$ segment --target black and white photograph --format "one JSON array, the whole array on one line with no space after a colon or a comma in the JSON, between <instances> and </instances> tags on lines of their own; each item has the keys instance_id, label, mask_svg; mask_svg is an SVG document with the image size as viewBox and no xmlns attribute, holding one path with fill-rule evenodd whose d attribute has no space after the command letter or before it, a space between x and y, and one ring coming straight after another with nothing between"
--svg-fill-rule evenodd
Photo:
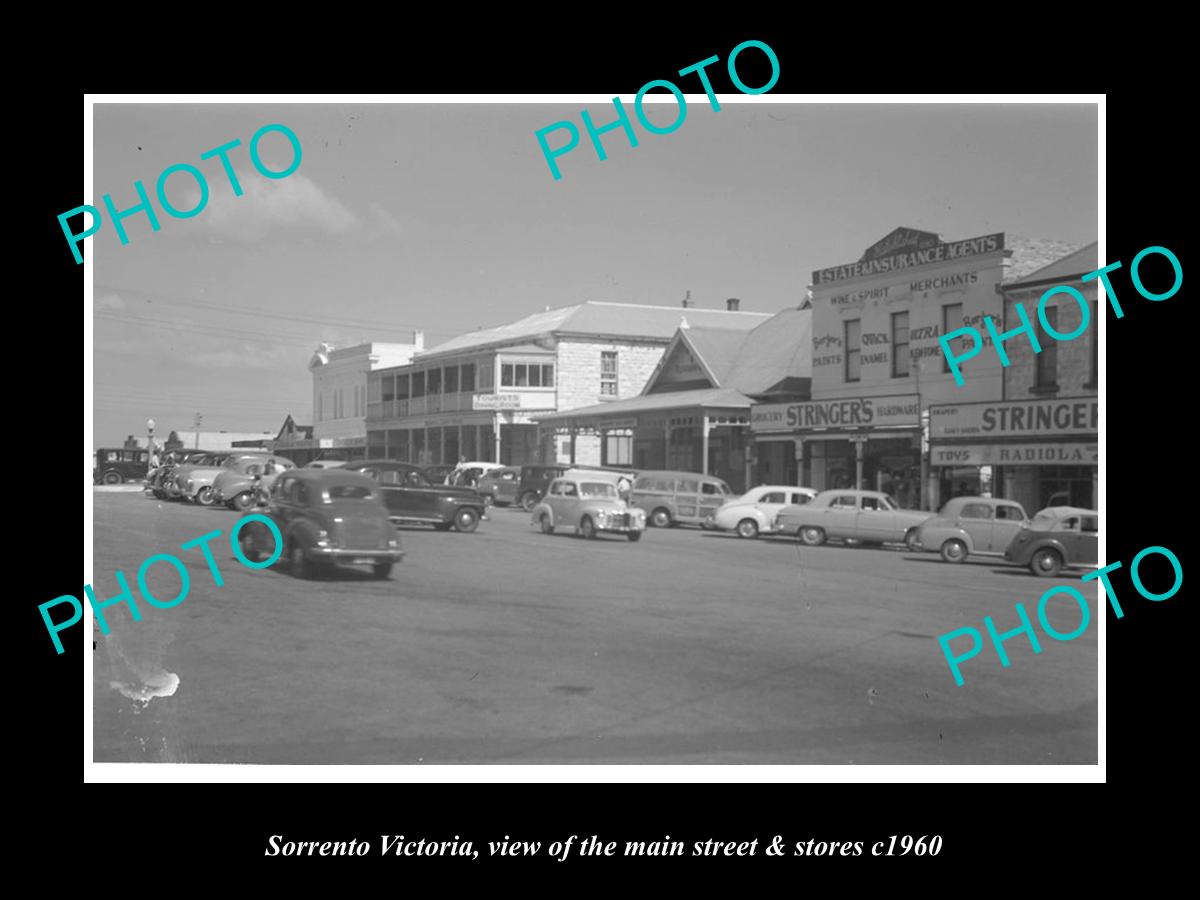
<instances>
[{"instance_id":1,"label":"black and white photograph","mask_svg":"<svg viewBox=\"0 0 1200 900\"><path fill-rule=\"evenodd\" d=\"M310 767L435 767L501 779L507 767L673 767L696 774L731 767L853 781L858 767L1055 767L1063 780L1091 780L1102 753L1104 567L1102 329L1114 329L1112 289L1128 309L1170 293L1178 248L1156 247L1104 274L1102 95L900 99L778 94L767 88L773 54L751 45L727 68L728 47L702 80L681 61L643 94L556 96L145 97L89 95L91 174L82 207L61 215L63 263L84 271L90 314L86 589L43 605L45 645L86 644L88 778L119 780L171 764L176 779L304 779ZM1166 593L1175 557L1139 559L1148 590Z\"/></svg>"}]
</instances>

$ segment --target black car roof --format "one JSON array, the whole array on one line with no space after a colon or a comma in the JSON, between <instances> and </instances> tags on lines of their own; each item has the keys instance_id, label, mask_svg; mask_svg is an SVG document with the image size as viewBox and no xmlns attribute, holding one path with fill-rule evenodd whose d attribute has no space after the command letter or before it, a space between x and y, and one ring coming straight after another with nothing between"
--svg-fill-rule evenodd
<instances>
[{"instance_id":1,"label":"black car roof","mask_svg":"<svg viewBox=\"0 0 1200 900\"><path fill-rule=\"evenodd\" d=\"M414 464L393 460L367 459L369 460L356 460L348 463L340 469L354 471L370 466L384 468L412 470L420 470L423 468Z\"/></svg>"},{"instance_id":2,"label":"black car roof","mask_svg":"<svg viewBox=\"0 0 1200 900\"><path fill-rule=\"evenodd\" d=\"M377 486L374 479L355 471L349 471L345 468L325 469L294 468L286 470L279 478L295 479L308 483L318 483L322 485L351 484Z\"/></svg>"}]
</instances>

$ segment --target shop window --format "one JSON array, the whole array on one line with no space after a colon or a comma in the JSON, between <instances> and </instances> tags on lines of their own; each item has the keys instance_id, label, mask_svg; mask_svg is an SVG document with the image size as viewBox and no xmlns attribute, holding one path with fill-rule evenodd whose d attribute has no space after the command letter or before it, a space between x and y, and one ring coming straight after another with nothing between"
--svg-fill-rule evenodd
<instances>
[{"instance_id":1,"label":"shop window","mask_svg":"<svg viewBox=\"0 0 1200 900\"><path fill-rule=\"evenodd\" d=\"M631 435L607 434L605 441L604 465L630 465L632 458L632 449L633 439Z\"/></svg>"},{"instance_id":2,"label":"shop window","mask_svg":"<svg viewBox=\"0 0 1200 900\"><path fill-rule=\"evenodd\" d=\"M898 312L891 315L891 337L893 348L892 377L904 377L909 375L910 371L909 340L909 312Z\"/></svg>"},{"instance_id":3,"label":"shop window","mask_svg":"<svg viewBox=\"0 0 1200 900\"><path fill-rule=\"evenodd\" d=\"M444 392L447 394L457 394L459 391L459 370L458 366L450 366L445 369L444 374Z\"/></svg>"},{"instance_id":4,"label":"shop window","mask_svg":"<svg viewBox=\"0 0 1200 900\"><path fill-rule=\"evenodd\" d=\"M963 326L963 304L957 303L943 306L942 314L942 336L947 335ZM955 356L960 356L966 351L966 336L960 339ZM943 373L950 373L949 359L946 354L942 352L943 362Z\"/></svg>"},{"instance_id":5,"label":"shop window","mask_svg":"<svg viewBox=\"0 0 1200 900\"><path fill-rule=\"evenodd\" d=\"M604 396L618 396L618 354L614 351L602 351L601 356L601 369L600 394Z\"/></svg>"},{"instance_id":6,"label":"shop window","mask_svg":"<svg viewBox=\"0 0 1200 900\"><path fill-rule=\"evenodd\" d=\"M475 377L476 367L475 363L466 363L461 366L461 392L466 393L475 391Z\"/></svg>"},{"instance_id":7,"label":"shop window","mask_svg":"<svg viewBox=\"0 0 1200 900\"><path fill-rule=\"evenodd\" d=\"M861 320L855 319L844 322L845 370L845 382L859 382L861 377L860 365L861 349Z\"/></svg>"},{"instance_id":8,"label":"shop window","mask_svg":"<svg viewBox=\"0 0 1200 900\"><path fill-rule=\"evenodd\" d=\"M1046 333L1039 320L1039 342L1041 346L1041 352L1035 354L1035 386L1044 389L1057 389L1057 363L1058 341ZM1048 306L1043 309L1047 324L1051 330L1058 332L1058 308Z\"/></svg>"}]
</instances>

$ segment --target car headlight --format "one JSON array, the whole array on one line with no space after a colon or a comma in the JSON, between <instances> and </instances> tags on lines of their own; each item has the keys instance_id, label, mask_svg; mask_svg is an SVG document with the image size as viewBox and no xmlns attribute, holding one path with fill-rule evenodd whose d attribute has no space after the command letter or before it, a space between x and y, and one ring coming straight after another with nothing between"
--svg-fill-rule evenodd
<instances>
[{"instance_id":1,"label":"car headlight","mask_svg":"<svg viewBox=\"0 0 1200 900\"><path fill-rule=\"evenodd\" d=\"M399 538L389 538L388 545L390 549L399 549L401 545Z\"/></svg>"}]
</instances>

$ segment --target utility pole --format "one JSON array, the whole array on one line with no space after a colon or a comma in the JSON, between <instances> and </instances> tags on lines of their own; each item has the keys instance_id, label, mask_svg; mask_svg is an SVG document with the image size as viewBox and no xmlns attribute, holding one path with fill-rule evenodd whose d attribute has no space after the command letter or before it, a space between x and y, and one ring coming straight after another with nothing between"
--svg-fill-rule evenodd
<instances>
[{"instance_id":1,"label":"utility pole","mask_svg":"<svg viewBox=\"0 0 1200 900\"><path fill-rule=\"evenodd\" d=\"M201 413L197 412L194 417L193 425L195 436L194 445L194 449L199 449L199 432L203 417Z\"/></svg>"}]
</instances>

